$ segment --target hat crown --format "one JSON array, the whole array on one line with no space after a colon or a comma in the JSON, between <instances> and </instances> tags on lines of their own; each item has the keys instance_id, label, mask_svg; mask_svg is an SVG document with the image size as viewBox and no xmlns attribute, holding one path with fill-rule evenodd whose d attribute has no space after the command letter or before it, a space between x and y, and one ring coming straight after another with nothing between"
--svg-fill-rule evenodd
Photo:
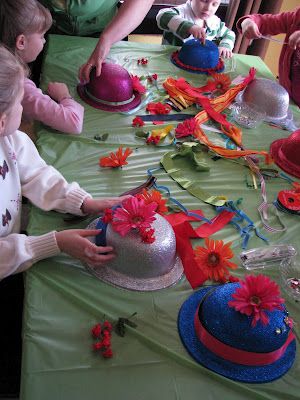
<instances>
[{"instance_id":1,"label":"hat crown","mask_svg":"<svg viewBox=\"0 0 300 400\"><path fill-rule=\"evenodd\" d=\"M255 327L251 326L252 318L237 311L228 305L229 301L233 300L232 295L240 285L240 283L229 283L212 289L204 299L199 310L199 317L202 324L208 332L223 343L238 349L251 352L264 353L271 352L281 347L286 341L290 328L285 322L287 315L286 310L274 310L270 312L265 311L269 318L269 323L264 326L260 320Z\"/></svg>"},{"instance_id":2,"label":"hat crown","mask_svg":"<svg viewBox=\"0 0 300 400\"><path fill-rule=\"evenodd\" d=\"M96 76L96 70L95 68L91 71L89 83L86 85L86 89L90 95L94 97L98 100L109 102L121 102L129 100L133 95L133 86L131 77L128 71L120 65L111 63L103 63L102 66L101 73L99 77Z\"/></svg>"},{"instance_id":3,"label":"hat crown","mask_svg":"<svg viewBox=\"0 0 300 400\"><path fill-rule=\"evenodd\" d=\"M219 53L217 45L211 41L207 40L206 39L205 44L201 43L199 39L190 39L184 43L178 55L179 60L185 64L194 67L198 68L211 69L215 68L218 64L219 60Z\"/></svg>"},{"instance_id":4,"label":"hat crown","mask_svg":"<svg viewBox=\"0 0 300 400\"><path fill-rule=\"evenodd\" d=\"M281 151L287 160L288 160L294 164L300 166L300 129L291 134L283 143L281 149Z\"/></svg>"},{"instance_id":5,"label":"hat crown","mask_svg":"<svg viewBox=\"0 0 300 400\"><path fill-rule=\"evenodd\" d=\"M286 118L288 114L289 102L289 97L288 93L284 87L279 84L274 80L269 79L265 78L255 78L245 89L242 93L241 96L242 101L249 103L256 104L260 109L266 113L266 120L281 120Z\"/></svg>"}]
</instances>

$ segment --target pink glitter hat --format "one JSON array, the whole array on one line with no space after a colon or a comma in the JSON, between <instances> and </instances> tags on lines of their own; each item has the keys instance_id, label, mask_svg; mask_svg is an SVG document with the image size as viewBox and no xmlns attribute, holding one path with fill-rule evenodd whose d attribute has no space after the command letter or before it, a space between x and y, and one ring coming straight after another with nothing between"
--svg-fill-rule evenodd
<instances>
[{"instance_id":1,"label":"pink glitter hat","mask_svg":"<svg viewBox=\"0 0 300 400\"><path fill-rule=\"evenodd\" d=\"M96 77L96 71L94 67L90 74L90 80L86 85L80 84L77 86L77 90L81 98L88 104L95 108L110 112L122 112L131 110L141 103L141 95L134 91L131 77L126 69L119 65L111 63L103 63L101 73L99 77Z\"/></svg>"},{"instance_id":2,"label":"pink glitter hat","mask_svg":"<svg viewBox=\"0 0 300 400\"><path fill-rule=\"evenodd\" d=\"M283 170L289 174L298 178L300 178L300 129L295 131L287 138L280 139L276 140L271 144L270 148L270 152L271 156L277 165Z\"/></svg>"}]
</instances>

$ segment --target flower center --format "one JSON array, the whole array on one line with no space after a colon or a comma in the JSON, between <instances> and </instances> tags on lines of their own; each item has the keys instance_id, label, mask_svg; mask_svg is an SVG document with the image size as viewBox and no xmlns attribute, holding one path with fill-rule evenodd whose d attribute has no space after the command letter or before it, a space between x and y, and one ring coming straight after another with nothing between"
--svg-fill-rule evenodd
<instances>
[{"instance_id":1,"label":"flower center","mask_svg":"<svg viewBox=\"0 0 300 400\"><path fill-rule=\"evenodd\" d=\"M261 303L261 299L257 296L252 296L250 299L251 306L252 305L260 305Z\"/></svg>"},{"instance_id":2,"label":"flower center","mask_svg":"<svg viewBox=\"0 0 300 400\"><path fill-rule=\"evenodd\" d=\"M214 267L218 266L220 261L220 257L218 253L212 252L208 255L208 261L207 259L208 264L210 267Z\"/></svg>"},{"instance_id":3,"label":"flower center","mask_svg":"<svg viewBox=\"0 0 300 400\"><path fill-rule=\"evenodd\" d=\"M132 222L136 224L140 224L139 223L144 221L144 218L138 215L136 215L132 217Z\"/></svg>"}]
</instances>

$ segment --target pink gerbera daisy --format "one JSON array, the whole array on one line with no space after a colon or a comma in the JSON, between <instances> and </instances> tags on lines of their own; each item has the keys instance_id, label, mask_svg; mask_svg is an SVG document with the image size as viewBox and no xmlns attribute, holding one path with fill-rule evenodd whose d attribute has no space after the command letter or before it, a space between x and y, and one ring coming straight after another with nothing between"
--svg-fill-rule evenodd
<instances>
[{"instance_id":1,"label":"pink gerbera daisy","mask_svg":"<svg viewBox=\"0 0 300 400\"><path fill-rule=\"evenodd\" d=\"M154 216L157 205L156 203L145 204L144 200L135 197L131 197L123 202L121 207L116 209L114 212L112 224L113 229L118 232L121 236L125 236L131 229L137 229L142 231L151 227L151 223L156 219Z\"/></svg>"},{"instance_id":2,"label":"pink gerbera daisy","mask_svg":"<svg viewBox=\"0 0 300 400\"><path fill-rule=\"evenodd\" d=\"M265 326L269 322L269 318L265 312L265 310L271 311L275 309L283 309L282 304L284 303L284 299L280 297L280 291L278 285L274 282L270 280L267 276L261 275L256 276L252 275L247 275L244 281L241 281L241 287L238 288L232 296L233 300L228 302L228 305L243 314L253 317L251 325L254 327L260 319Z\"/></svg>"}]
</instances>

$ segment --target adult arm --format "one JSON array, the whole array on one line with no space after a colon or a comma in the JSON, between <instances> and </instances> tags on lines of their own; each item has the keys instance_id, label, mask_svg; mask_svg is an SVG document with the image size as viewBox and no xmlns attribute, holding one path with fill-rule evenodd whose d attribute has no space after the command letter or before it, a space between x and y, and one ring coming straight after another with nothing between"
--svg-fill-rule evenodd
<instances>
[{"instance_id":1,"label":"adult arm","mask_svg":"<svg viewBox=\"0 0 300 400\"><path fill-rule=\"evenodd\" d=\"M86 63L80 67L79 74L80 81L88 83L90 71L93 66L96 66L96 75L100 76L102 63L104 61L108 54L112 45L117 41L121 40L133 31L143 20L152 5L154 0L124 0L116 15L103 31L93 52Z\"/></svg>"}]
</instances>

